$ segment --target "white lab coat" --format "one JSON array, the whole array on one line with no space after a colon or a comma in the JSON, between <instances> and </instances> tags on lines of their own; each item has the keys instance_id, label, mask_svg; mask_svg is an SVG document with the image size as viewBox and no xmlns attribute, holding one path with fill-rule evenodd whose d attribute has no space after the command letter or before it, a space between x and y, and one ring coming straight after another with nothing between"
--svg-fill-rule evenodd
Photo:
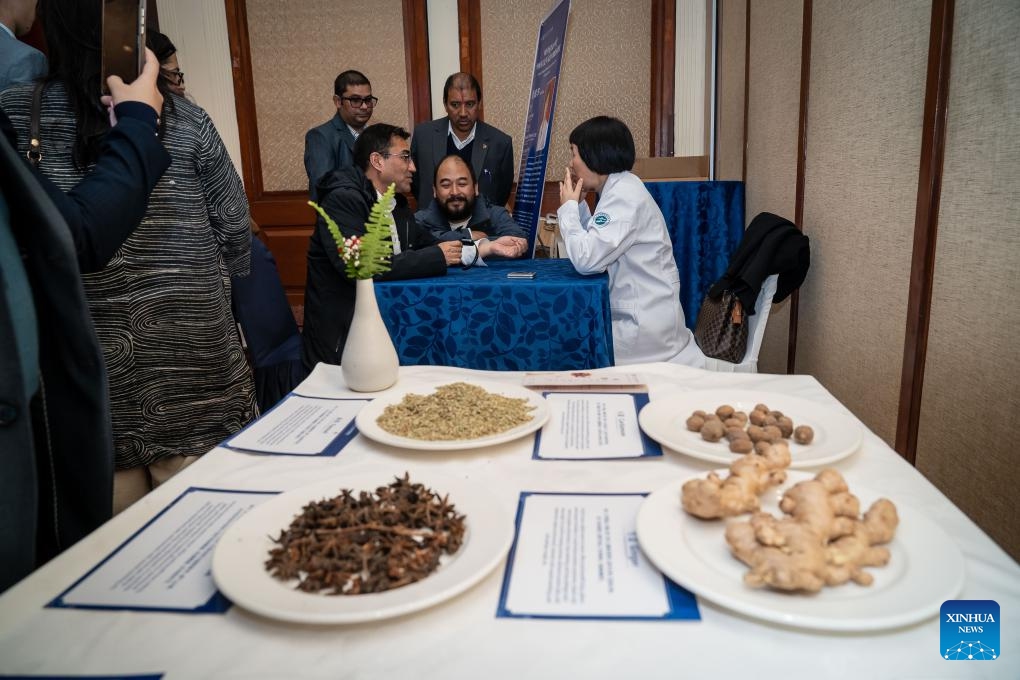
<instances>
[{"instance_id":1,"label":"white lab coat","mask_svg":"<svg viewBox=\"0 0 1020 680\"><path fill-rule=\"evenodd\" d=\"M615 360L617 365L661 361L685 364L701 368L705 367L705 358L686 326L679 296L680 286L679 275L663 215L640 179L629 172L609 174L593 216L585 202L568 201L558 209L559 229L567 255L578 272L585 275L608 271Z\"/></svg>"}]
</instances>

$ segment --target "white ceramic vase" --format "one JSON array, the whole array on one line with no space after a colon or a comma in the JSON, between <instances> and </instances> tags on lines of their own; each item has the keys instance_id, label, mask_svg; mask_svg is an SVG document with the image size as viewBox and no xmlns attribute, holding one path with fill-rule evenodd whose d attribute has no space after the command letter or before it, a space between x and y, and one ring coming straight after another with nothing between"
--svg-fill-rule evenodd
<instances>
[{"instance_id":1,"label":"white ceramic vase","mask_svg":"<svg viewBox=\"0 0 1020 680\"><path fill-rule=\"evenodd\" d=\"M373 279L358 279L356 283L356 297L354 315L341 357L341 369L344 380L349 389L360 392L373 392L383 390L396 383L398 376L399 360L391 338L380 314L374 290Z\"/></svg>"}]
</instances>

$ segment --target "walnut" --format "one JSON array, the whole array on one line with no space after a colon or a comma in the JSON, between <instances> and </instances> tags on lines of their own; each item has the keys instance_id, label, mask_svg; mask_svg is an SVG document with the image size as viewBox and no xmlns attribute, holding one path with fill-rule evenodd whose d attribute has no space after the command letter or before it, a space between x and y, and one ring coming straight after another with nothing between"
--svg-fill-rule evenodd
<instances>
[{"instance_id":1,"label":"walnut","mask_svg":"<svg viewBox=\"0 0 1020 680\"><path fill-rule=\"evenodd\" d=\"M720 440L726 431L721 421L717 420L710 420L704 424L700 432L703 439L710 442L715 442Z\"/></svg>"},{"instance_id":2,"label":"walnut","mask_svg":"<svg viewBox=\"0 0 1020 680\"><path fill-rule=\"evenodd\" d=\"M795 428L793 435L794 441L799 444L806 445L812 442L814 435L813 429L810 426L802 425Z\"/></svg>"}]
</instances>

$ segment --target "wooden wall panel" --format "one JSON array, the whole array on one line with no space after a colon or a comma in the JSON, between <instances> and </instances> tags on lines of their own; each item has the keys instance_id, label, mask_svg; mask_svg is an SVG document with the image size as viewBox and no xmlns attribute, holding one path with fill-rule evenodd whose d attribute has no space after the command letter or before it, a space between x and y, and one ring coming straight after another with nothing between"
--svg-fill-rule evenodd
<instances>
[{"instance_id":1,"label":"wooden wall panel","mask_svg":"<svg viewBox=\"0 0 1020 680\"><path fill-rule=\"evenodd\" d=\"M795 211L798 124L800 92L801 49L803 0L748 0L750 19L748 75L747 149L746 154L746 214L748 221L761 212L771 212L793 220ZM772 308L759 358L759 370L763 372L786 373L790 316L790 299ZM805 285L812 285L810 275Z\"/></svg>"},{"instance_id":2,"label":"wooden wall panel","mask_svg":"<svg viewBox=\"0 0 1020 680\"><path fill-rule=\"evenodd\" d=\"M743 180L746 48L747 42L746 27L747 0L724 0L719 3L719 29L718 62L716 152L716 180Z\"/></svg>"},{"instance_id":3,"label":"wooden wall panel","mask_svg":"<svg viewBox=\"0 0 1020 680\"><path fill-rule=\"evenodd\" d=\"M407 127L415 120L430 117L425 0L393 0L335 11L335 4L324 0L282 3L275 0L225 0L244 180L253 216L276 259L287 293L300 318L305 284L307 243L314 221L314 212L308 207L307 180L303 166L304 132L330 118L336 110L332 105L333 81L339 72L352 67L364 72L373 83L373 93L381 99L371 122L389 122ZM389 30L388 49L380 53L378 35ZM424 72L420 62L424 53Z\"/></svg>"},{"instance_id":4,"label":"wooden wall panel","mask_svg":"<svg viewBox=\"0 0 1020 680\"><path fill-rule=\"evenodd\" d=\"M1008 302L1020 296L1020 182L1020 116L1020 5L989 0L956 0L946 140L934 268L934 279L916 456L917 467L1015 558L1020 560L1020 527L1016 515L1020 468L1016 465L1015 420L1020 408L1020 354L1017 350L1020 308Z\"/></svg>"},{"instance_id":5,"label":"wooden wall panel","mask_svg":"<svg viewBox=\"0 0 1020 680\"><path fill-rule=\"evenodd\" d=\"M812 238L812 269L801 291L796 370L814 375L874 431L892 445L895 434L916 196L931 2L916 0L894 3L845 4L837 0L813 0L803 230Z\"/></svg>"}]
</instances>

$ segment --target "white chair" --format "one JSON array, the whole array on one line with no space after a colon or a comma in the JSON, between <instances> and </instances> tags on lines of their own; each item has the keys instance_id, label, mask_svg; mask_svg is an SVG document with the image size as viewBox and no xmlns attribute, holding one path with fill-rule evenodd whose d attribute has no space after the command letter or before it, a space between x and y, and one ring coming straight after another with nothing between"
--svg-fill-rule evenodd
<instances>
[{"instance_id":1,"label":"white chair","mask_svg":"<svg viewBox=\"0 0 1020 680\"><path fill-rule=\"evenodd\" d=\"M749 317L748 336L748 344L744 357L740 363L734 363L719 359L706 357L705 369L721 372L732 372L757 373L758 358L768 317L772 306L772 298L775 294L777 286L778 274L773 274L766 278L761 287L755 306L756 313Z\"/></svg>"}]
</instances>

